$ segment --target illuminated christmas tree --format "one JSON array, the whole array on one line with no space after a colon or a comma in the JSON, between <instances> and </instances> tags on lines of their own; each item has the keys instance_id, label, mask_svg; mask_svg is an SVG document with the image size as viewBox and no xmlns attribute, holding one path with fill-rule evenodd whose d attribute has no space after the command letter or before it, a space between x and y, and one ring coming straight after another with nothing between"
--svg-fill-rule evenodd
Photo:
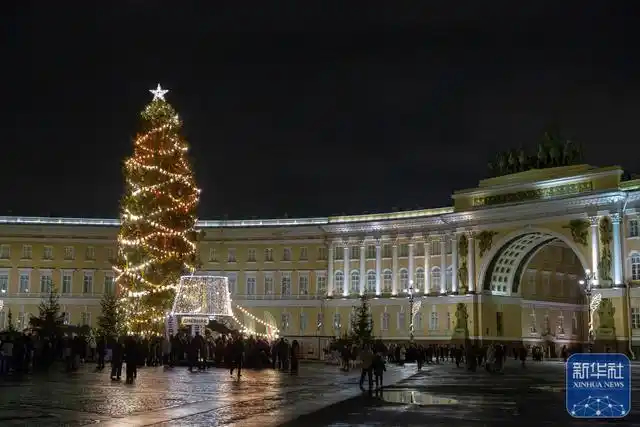
<instances>
[{"instance_id":1,"label":"illuminated christmas tree","mask_svg":"<svg viewBox=\"0 0 640 427\"><path fill-rule=\"evenodd\" d=\"M125 194L121 203L121 226L118 238L118 260L114 268L118 275L116 281L120 295L120 305L126 330L130 333L144 335L160 334L164 326L165 313L173 301L174 291L181 275L193 272L198 264L196 245L196 212L200 191L196 186L187 156L188 146L180 134L182 123L175 110L163 97L168 92L159 86L150 92L155 96L142 112L142 130L134 141L134 153L125 163L124 172L126 183Z\"/></svg>"}]
</instances>

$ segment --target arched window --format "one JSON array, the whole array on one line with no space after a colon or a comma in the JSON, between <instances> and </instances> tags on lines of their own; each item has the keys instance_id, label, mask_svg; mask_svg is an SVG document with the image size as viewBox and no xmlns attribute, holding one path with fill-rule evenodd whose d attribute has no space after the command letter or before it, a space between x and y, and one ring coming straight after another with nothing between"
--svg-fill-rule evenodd
<instances>
[{"instance_id":1,"label":"arched window","mask_svg":"<svg viewBox=\"0 0 640 427\"><path fill-rule=\"evenodd\" d=\"M376 275L375 271L371 270L367 272L367 276L366 289L365 288L366 293L372 293L372 294L376 292Z\"/></svg>"},{"instance_id":2,"label":"arched window","mask_svg":"<svg viewBox=\"0 0 640 427\"><path fill-rule=\"evenodd\" d=\"M422 291L424 288L425 282L425 278L424 271L422 268L418 268L417 270L416 268L416 286L417 290Z\"/></svg>"},{"instance_id":3,"label":"arched window","mask_svg":"<svg viewBox=\"0 0 640 427\"><path fill-rule=\"evenodd\" d=\"M432 288L439 292L441 285L440 280L441 282L441 275L440 268L438 267L433 267L431 271L431 284Z\"/></svg>"},{"instance_id":4,"label":"arched window","mask_svg":"<svg viewBox=\"0 0 640 427\"><path fill-rule=\"evenodd\" d=\"M335 292L341 295L343 293L344 289L344 275L342 271L336 271L335 276Z\"/></svg>"},{"instance_id":5,"label":"arched window","mask_svg":"<svg viewBox=\"0 0 640 427\"><path fill-rule=\"evenodd\" d=\"M392 290L392 271L388 269L384 271L383 276L383 287L382 291L386 293L390 293Z\"/></svg>"},{"instance_id":6,"label":"arched window","mask_svg":"<svg viewBox=\"0 0 640 427\"><path fill-rule=\"evenodd\" d=\"M409 275L407 269L402 268L399 272L400 284L400 291L405 293L409 286Z\"/></svg>"},{"instance_id":7,"label":"arched window","mask_svg":"<svg viewBox=\"0 0 640 427\"><path fill-rule=\"evenodd\" d=\"M638 253L632 255L631 260L631 264L632 280L640 280L640 254L636 254Z\"/></svg>"},{"instance_id":8,"label":"arched window","mask_svg":"<svg viewBox=\"0 0 640 427\"><path fill-rule=\"evenodd\" d=\"M355 270L354 269L351 273L350 286L350 293L352 294L356 294L360 292L360 276L359 271Z\"/></svg>"},{"instance_id":9,"label":"arched window","mask_svg":"<svg viewBox=\"0 0 640 427\"><path fill-rule=\"evenodd\" d=\"M449 266L446 270L446 288L448 292L452 291L452 268L450 267Z\"/></svg>"}]
</instances>

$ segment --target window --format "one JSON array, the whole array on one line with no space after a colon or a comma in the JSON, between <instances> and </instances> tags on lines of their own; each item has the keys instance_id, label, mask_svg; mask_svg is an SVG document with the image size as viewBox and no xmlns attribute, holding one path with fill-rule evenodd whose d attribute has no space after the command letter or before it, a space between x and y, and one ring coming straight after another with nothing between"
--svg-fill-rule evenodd
<instances>
[{"instance_id":1,"label":"window","mask_svg":"<svg viewBox=\"0 0 640 427\"><path fill-rule=\"evenodd\" d=\"M528 271L527 276L527 286L532 294L535 294L536 288L536 271Z\"/></svg>"},{"instance_id":2,"label":"window","mask_svg":"<svg viewBox=\"0 0 640 427\"><path fill-rule=\"evenodd\" d=\"M376 257L376 246L374 245L368 245L366 249L366 258L369 259L375 259Z\"/></svg>"},{"instance_id":3,"label":"window","mask_svg":"<svg viewBox=\"0 0 640 427\"><path fill-rule=\"evenodd\" d=\"M441 255L441 248L440 241L438 240L433 240L431 243L431 250L430 254L433 255Z\"/></svg>"},{"instance_id":4,"label":"window","mask_svg":"<svg viewBox=\"0 0 640 427\"><path fill-rule=\"evenodd\" d=\"M246 294L249 295L255 295L256 293L256 278L251 276L250 276L246 278Z\"/></svg>"},{"instance_id":5,"label":"window","mask_svg":"<svg viewBox=\"0 0 640 427\"><path fill-rule=\"evenodd\" d=\"M235 248L229 248L228 251L227 258L227 262L230 263L235 263L236 261L236 252Z\"/></svg>"},{"instance_id":6,"label":"window","mask_svg":"<svg viewBox=\"0 0 640 427\"><path fill-rule=\"evenodd\" d=\"M397 315L397 330L402 331L406 330L406 317L405 312L399 312Z\"/></svg>"},{"instance_id":7,"label":"window","mask_svg":"<svg viewBox=\"0 0 640 427\"><path fill-rule=\"evenodd\" d=\"M247 262L256 262L256 249L254 248L250 248L248 249L247 258Z\"/></svg>"},{"instance_id":8,"label":"window","mask_svg":"<svg viewBox=\"0 0 640 427\"><path fill-rule=\"evenodd\" d=\"M391 245L387 244L384 244L382 247L382 257L385 258L391 258L392 256L392 250Z\"/></svg>"},{"instance_id":9,"label":"window","mask_svg":"<svg viewBox=\"0 0 640 427\"><path fill-rule=\"evenodd\" d=\"M114 278L113 274L109 273L105 273L104 282L104 293L112 295L115 294L115 287Z\"/></svg>"},{"instance_id":10,"label":"window","mask_svg":"<svg viewBox=\"0 0 640 427\"><path fill-rule=\"evenodd\" d=\"M543 295L545 295L545 296L550 294L550 278L551 280L550 273L548 272L543 272Z\"/></svg>"},{"instance_id":11,"label":"window","mask_svg":"<svg viewBox=\"0 0 640 427\"><path fill-rule=\"evenodd\" d=\"M383 271L383 281L382 292L384 293L388 293L392 292L392 290L393 274L391 270L388 269Z\"/></svg>"},{"instance_id":12,"label":"window","mask_svg":"<svg viewBox=\"0 0 640 427\"><path fill-rule=\"evenodd\" d=\"M264 261L267 262L273 262L273 249L271 248L266 248L264 251Z\"/></svg>"},{"instance_id":13,"label":"window","mask_svg":"<svg viewBox=\"0 0 640 427\"><path fill-rule=\"evenodd\" d=\"M449 266L446 270L446 274L445 281L446 289L449 293L450 292L452 291L452 268L450 267Z\"/></svg>"},{"instance_id":14,"label":"window","mask_svg":"<svg viewBox=\"0 0 640 427\"><path fill-rule=\"evenodd\" d=\"M75 252L73 247L71 246L67 246L65 247L64 248L64 259L67 260L73 260L75 257Z\"/></svg>"},{"instance_id":15,"label":"window","mask_svg":"<svg viewBox=\"0 0 640 427\"><path fill-rule=\"evenodd\" d=\"M306 313L302 312L301 312L299 316L299 320L300 332L301 335L305 335L304 334L308 326L308 321Z\"/></svg>"},{"instance_id":16,"label":"window","mask_svg":"<svg viewBox=\"0 0 640 427\"><path fill-rule=\"evenodd\" d=\"M387 331L389 328L390 314L386 312L382 314L381 325L381 330Z\"/></svg>"},{"instance_id":17,"label":"window","mask_svg":"<svg viewBox=\"0 0 640 427\"><path fill-rule=\"evenodd\" d=\"M496 312L496 326L497 336L503 336L503 313L501 312Z\"/></svg>"},{"instance_id":18,"label":"window","mask_svg":"<svg viewBox=\"0 0 640 427\"><path fill-rule=\"evenodd\" d=\"M302 295L308 295L309 293L309 278L308 273L299 273L299 294Z\"/></svg>"},{"instance_id":19,"label":"window","mask_svg":"<svg viewBox=\"0 0 640 427\"><path fill-rule=\"evenodd\" d=\"M341 260L343 259L343 255L344 249L341 247L335 247L334 250L334 260Z\"/></svg>"},{"instance_id":20,"label":"window","mask_svg":"<svg viewBox=\"0 0 640 427\"><path fill-rule=\"evenodd\" d=\"M317 272L316 275L316 284L317 294L322 295L326 293L327 289L327 280L326 273L324 272Z\"/></svg>"},{"instance_id":21,"label":"window","mask_svg":"<svg viewBox=\"0 0 640 427\"><path fill-rule=\"evenodd\" d=\"M317 315L316 327L318 331L321 329L324 323L323 321L324 321L323 313L319 312Z\"/></svg>"},{"instance_id":22,"label":"window","mask_svg":"<svg viewBox=\"0 0 640 427\"><path fill-rule=\"evenodd\" d=\"M95 248L91 246L88 246L85 250L85 259L88 261L94 261L95 259Z\"/></svg>"},{"instance_id":23,"label":"window","mask_svg":"<svg viewBox=\"0 0 640 427\"><path fill-rule=\"evenodd\" d=\"M64 294L71 294L72 290L72 272L70 271L62 271L62 286L61 293Z\"/></svg>"},{"instance_id":24,"label":"window","mask_svg":"<svg viewBox=\"0 0 640 427\"><path fill-rule=\"evenodd\" d=\"M530 328L529 326L530 333L535 334L537 331L537 320L536 313L534 312L530 314Z\"/></svg>"},{"instance_id":25,"label":"window","mask_svg":"<svg viewBox=\"0 0 640 427\"><path fill-rule=\"evenodd\" d=\"M272 275L265 275L264 279L264 283L265 295L273 295L274 293L274 279Z\"/></svg>"},{"instance_id":26,"label":"window","mask_svg":"<svg viewBox=\"0 0 640 427\"><path fill-rule=\"evenodd\" d=\"M237 274L235 273L227 273L229 291L231 295L235 295L237 292Z\"/></svg>"},{"instance_id":27,"label":"window","mask_svg":"<svg viewBox=\"0 0 640 427\"><path fill-rule=\"evenodd\" d=\"M635 329L640 329L640 308L636 307L635 307L631 309L631 318L632 328Z\"/></svg>"},{"instance_id":28,"label":"window","mask_svg":"<svg viewBox=\"0 0 640 427\"><path fill-rule=\"evenodd\" d=\"M112 261L115 259L114 254L114 249L109 247L107 248L106 249L106 260L108 261Z\"/></svg>"},{"instance_id":29,"label":"window","mask_svg":"<svg viewBox=\"0 0 640 427\"><path fill-rule=\"evenodd\" d=\"M301 247L300 249L300 253L299 260L303 261L307 261L308 259L308 248L306 247Z\"/></svg>"},{"instance_id":30,"label":"window","mask_svg":"<svg viewBox=\"0 0 640 427\"><path fill-rule=\"evenodd\" d=\"M2 244L1 246L0 244L0 259L9 259L10 257L10 245L6 244Z\"/></svg>"},{"instance_id":31,"label":"window","mask_svg":"<svg viewBox=\"0 0 640 427\"><path fill-rule=\"evenodd\" d=\"M291 273L289 272L282 272L281 281L281 295L286 296L290 296L291 294Z\"/></svg>"},{"instance_id":32,"label":"window","mask_svg":"<svg viewBox=\"0 0 640 427\"><path fill-rule=\"evenodd\" d=\"M85 271L83 277L83 293L85 294L89 294L93 293L93 272L89 272Z\"/></svg>"},{"instance_id":33,"label":"window","mask_svg":"<svg viewBox=\"0 0 640 427\"><path fill-rule=\"evenodd\" d=\"M439 290L441 286L440 281L441 281L440 272L440 268L438 267L433 267L431 271L431 285L433 289Z\"/></svg>"},{"instance_id":34,"label":"window","mask_svg":"<svg viewBox=\"0 0 640 427\"><path fill-rule=\"evenodd\" d=\"M336 335L338 335L340 330L342 327L341 321L341 317L340 313L335 313L334 316L334 323L333 321L334 330L336 331Z\"/></svg>"},{"instance_id":35,"label":"window","mask_svg":"<svg viewBox=\"0 0 640 427\"><path fill-rule=\"evenodd\" d=\"M562 312L561 311L557 318L557 323L556 328L558 336L559 335L565 335L564 322L564 316Z\"/></svg>"},{"instance_id":36,"label":"window","mask_svg":"<svg viewBox=\"0 0 640 427\"><path fill-rule=\"evenodd\" d=\"M415 248L415 256L419 257L423 257L424 255L424 244L417 244Z\"/></svg>"},{"instance_id":37,"label":"window","mask_svg":"<svg viewBox=\"0 0 640 427\"><path fill-rule=\"evenodd\" d=\"M43 260L53 260L53 247L51 246L44 246L43 251Z\"/></svg>"},{"instance_id":38,"label":"window","mask_svg":"<svg viewBox=\"0 0 640 427\"><path fill-rule=\"evenodd\" d=\"M399 245L399 257L408 257L409 248L408 244L403 244Z\"/></svg>"},{"instance_id":39,"label":"window","mask_svg":"<svg viewBox=\"0 0 640 427\"><path fill-rule=\"evenodd\" d=\"M407 269L402 268L399 273L400 283L400 288L401 292L405 292L409 287L409 275Z\"/></svg>"},{"instance_id":40,"label":"window","mask_svg":"<svg viewBox=\"0 0 640 427\"><path fill-rule=\"evenodd\" d=\"M8 271L1 271L0 274L0 293L5 295L8 291L8 287L9 279Z\"/></svg>"},{"instance_id":41,"label":"window","mask_svg":"<svg viewBox=\"0 0 640 427\"><path fill-rule=\"evenodd\" d=\"M51 272L45 272L41 271L40 280L40 292L43 293L49 293L52 287L53 283L52 279Z\"/></svg>"},{"instance_id":42,"label":"window","mask_svg":"<svg viewBox=\"0 0 640 427\"><path fill-rule=\"evenodd\" d=\"M25 313L21 311L21 312L18 313L17 328L17 329L21 331L21 330L25 329L26 325L25 321L26 319Z\"/></svg>"},{"instance_id":43,"label":"window","mask_svg":"<svg viewBox=\"0 0 640 427\"><path fill-rule=\"evenodd\" d=\"M216 248L211 247L210 249L209 247L209 262L216 262L218 261L217 256L217 252Z\"/></svg>"},{"instance_id":44,"label":"window","mask_svg":"<svg viewBox=\"0 0 640 427\"><path fill-rule=\"evenodd\" d=\"M82 312L81 315L81 325L84 326L91 326L91 313L89 312Z\"/></svg>"},{"instance_id":45,"label":"window","mask_svg":"<svg viewBox=\"0 0 640 427\"><path fill-rule=\"evenodd\" d=\"M415 286L419 291L423 289L424 289L425 282L425 278L424 271L421 267L416 270L416 286Z\"/></svg>"},{"instance_id":46,"label":"window","mask_svg":"<svg viewBox=\"0 0 640 427\"><path fill-rule=\"evenodd\" d=\"M437 312L433 310L430 314L429 325L429 330L434 331L439 329L439 317Z\"/></svg>"},{"instance_id":47,"label":"window","mask_svg":"<svg viewBox=\"0 0 640 427\"><path fill-rule=\"evenodd\" d=\"M340 294L342 294L344 290L344 275L342 271L336 271L335 274L335 291Z\"/></svg>"},{"instance_id":48,"label":"window","mask_svg":"<svg viewBox=\"0 0 640 427\"><path fill-rule=\"evenodd\" d=\"M19 275L19 292L22 293L27 293L29 292L29 288L30 274L29 272L20 272Z\"/></svg>"},{"instance_id":49,"label":"window","mask_svg":"<svg viewBox=\"0 0 640 427\"><path fill-rule=\"evenodd\" d=\"M423 327L422 323L423 323L422 313L421 312L417 312L414 316L414 320L413 327L414 331L421 331Z\"/></svg>"},{"instance_id":50,"label":"window","mask_svg":"<svg viewBox=\"0 0 640 427\"><path fill-rule=\"evenodd\" d=\"M574 312L572 314L572 334L574 335L578 335L578 323L577 314L578 313Z\"/></svg>"},{"instance_id":51,"label":"window","mask_svg":"<svg viewBox=\"0 0 640 427\"><path fill-rule=\"evenodd\" d=\"M355 294L359 293L360 285L360 276L359 271L355 270L351 272L351 278L349 286L350 286L350 292L351 294Z\"/></svg>"},{"instance_id":52,"label":"window","mask_svg":"<svg viewBox=\"0 0 640 427\"><path fill-rule=\"evenodd\" d=\"M447 330L451 328L452 328L452 314L451 312L447 312L447 319L446 328Z\"/></svg>"},{"instance_id":53,"label":"window","mask_svg":"<svg viewBox=\"0 0 640 427\"><path fill-rule=\"evenodd\" d=\"M291 251L292 253L291 248L284 248L283 251L283 256L282 260L287 262L292 260Z\"/></svg>"},{"instance_id":54,"label":"window","mask_svg":"<svg viewBox=\"0 0 640 427\"><path fill-rule=\"evenodd\" d=\"M375 271L371 270L367 272L367 279L365 291L372 294L376 292L376 275Z\"/></svg>"},{"instance_id":55,"label":"window","mask_svg":"<svg viewBox=\"0 0 640 427\"><path fill-rule=\"evenodd\" d=\"M327 260L327 248L323 247L318 247L318 260Z\"/></svg>"},{"instance_id":56,"label":"window","mask_svg":"<svg viewBox=\"0 0 640 427\"><path fill-rule=\"evenodd\" d=\"M640 230L639 223L637 219L633 219L629 220L629 236L632 237L640 237Z\"/></svg>"},{"instance_id":57,"label":"window","mask_svg":"<svg viewBox=\"0 0 640 427\"><path fill-rule=\"evenodd\" d=\"M63 324L68 325L70 324L71 320L70 313L68 312L64 312L62 313L63 317Z\"/></svg>"},{"instance_id":58,"label":"window","mask_svg":"<svg viewBox=\"0 0 640 427\"><path fill-rule=\"evenodd\" d=\"M445 245L446 250L446 254L451 254L452 252L452 241L451 239L447 239Z\"/></svg>"},{"instance_id":59,"label":"window","mask_svg":"<svg viewBox=\"0 0 640 427\"><path fill-rule=\"evenodd\" d=\"M631 258L631 268L632 280L640 280L640 254L634 253Z\"/></svg>"},{"instance_id":60,"label":"window","mask_svg":"<svg viewBox=\"0 0 640 427\"><path fill-rule=\"evenodd\" d=\"M30 245L23 245L22 248L22 259L31 259L32 257L32 246Z\"/></svg>"},{"instance_id":61,"label":"window","mask_svg":"<svg viewBox=\"0 0 640 427\"><path fill-rule=\"evenodd\" d=\"M355 260L359 259L360 257L360 247L356 246L354 246L350 248L350 259Z\"/></svg>"},{"instance_id":62,"label":"window","mask_svg":"<svg viewBox=\"0 0 640 427\"><path fill-rule=\"evenodd\" d=\"M5 324L6 322L6 314L4 311L0 311L0 330L5 330L6 326Z\"/></svg>"},{"instance_id":63,"label":"window","mask_svg":"<svg viewBox=\"0 0 640 427\"><path fill-rule=\"evenodd\" d=\"M565 277L563 273L557 273L556 276L557 285L554 287L557 288L557 295L561 297L565 296L564 295L564 291L565 285L564 283Z\"/></svg>"}]
</instances>

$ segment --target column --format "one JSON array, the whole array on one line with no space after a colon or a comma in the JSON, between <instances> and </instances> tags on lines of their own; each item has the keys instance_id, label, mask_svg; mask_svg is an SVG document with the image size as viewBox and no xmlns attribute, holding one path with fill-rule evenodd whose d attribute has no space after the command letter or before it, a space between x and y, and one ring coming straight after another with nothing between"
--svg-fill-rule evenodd
<instances>
[{"instance_id":1,"label":"column","mask_svg":"<svg viewBox=\"0 0 640 427\"><path fill-rule=\"evenodd\" d=\"M382 255L381 250L382 252L382 244L380 239L377 239L376 242L376 295L381 295L381 288L382 284L381 279Z\"/></svg>"},{"instance_id":2,"label":"column","mask_svg":"<svg viewBox=\"0 0 640 427\"><path fill-rule=\"evenodd\" d=\"M613 272L614 286L618 286L623 284L623 263L622 254L621 231L620 223L621 221L621 216L619 213L611 214L611 219L613 226Z\"/></svg>"},{"instance_id":3,"label":"column","mask_svg":"<svg viewBox=\"0 0 640 427\"><path fill-rule=\"evenodd\" d=\"M475 245L474 236L472 232L467 233L468 245L467 265L468 273L468 293L475 293Z\"/></svg>"},{"instance_id":4,"label":"column","mask_svg":"<svg viewBox=\"0 0 640 427\"><path fill-rule=\"evenodd\" d=\"M430 239L426 235L424 245L424 262L425 282L424 287L425 285L424 291L426 295L432 291L431 286L430 258L430 248L431 250Z\"/></svg>"},{"instance_id":5,"label":"column","mask_svg":"<svg viewBox=\"0 0 640 427\"><path fill-rule=\"evenodd\" d=\"M364 295L365 291L365 287L367 282L366 265L366 247L364 243L365 242L361 242L360 247L360 295Z\"/></svg>"},{"instance_id":6,"label":"column","mask_svg":"<svg viewBox=\"0 0 640 427\"><path fill-rule=\"evenodd\" d=\"M392 295L397 295L398 291L397 286L398 264L398 251L397 240L394 240L392 248Z\"/></svg>"},{"instance_id":7,"label":"column","mask_svg":"<svg viewBox=\"0 0 640 427\"><path fill-rule=\"evenodd\" d=\"M593 285L597 286L599 282L598 266L599 262L599 223L600 217L590 217L591 229L591 242L592 262L592 266L591 271L594 276Z\"/></svg>"},{"instance_id":8,"label":"column","mask_svg":"<svg viewBox=\"0 0 640 427\"><path fill-rule=\"evenodd\" d=\"M458 234L454 233L452 237L452 259L451 263L452 269L452 292L457 295L458 292L458 278L457 274L458 266Z\"/></svg>"},{"instance_id":9,"label":"column","mask_svg":"<svg viewBox=\"0 0 640 427\"><path fill-rule=\"evenodd\" d=\"M446 294L447 290L446 289L446 269L447 265L446 260L447 255L446 252L446 236L442 235L444 236L440 236L440 250L441 254L440 281L440 294Z\"/></svg>"},{"instance_id":10,"label":"column","mask_svg":"<svg viewBox=\"0 0 640 427\"><path fill-rule=\"evenodd\" d=\"M344 246L343 252L344 286L343 292L343 296L348 296L350 289L350 276L349 251L349 247L346 243Z\"/></svg>"},{"instance_id":11,"label":"column","mask_svg":"<svg viewBox=\"0 0 640 427\"><path fill-rule=\"evenodd\" d=\"M328 249L328 269L327 276L328 274L327 281L327 296L333 296L334 288L334 248L332 243L330 243Z\"/></svg>"},{"instance_id":12,"label":"column","mask_svg":"<svg viewBox=\"0 0 640 427\"><path fill-rule=\"evenodd\" d=\"M415 281L415 277L414 270L415 272L414 263L414 244L415 243L411 242L408 245L408 266L409 284L408 282L409 287L414 287ZM421 290L413 288L413 292L420 291Z\"/></svg>"}]
</instances>

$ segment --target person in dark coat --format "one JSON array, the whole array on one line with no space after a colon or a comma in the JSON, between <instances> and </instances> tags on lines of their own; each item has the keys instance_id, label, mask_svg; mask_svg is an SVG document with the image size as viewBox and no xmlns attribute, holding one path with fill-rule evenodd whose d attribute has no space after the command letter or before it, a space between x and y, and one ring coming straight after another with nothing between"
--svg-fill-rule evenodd
<instances>
[{"instance_id":1,"label":"person in dark coat","mask_svg":"<svg viewBox=\"0 0 640 427\"><path fill-rule=\"evenodd\" d=\"M138 347L137 343L133 337L129 337L125 343L126 365L126 382L130 384L134 381L133 380L137 375L137 366L138 356L137 347Z\"/></svg>"},{"instance_id":2,"label":"person in dark coat","mask_svg":"<svg viewBox=\"0 0 640 427\"><path fill-rule=\"evenodd\" d=\"M112 351L111 368L111 379L114 381L119 381L121 377L123 361L124 350L121 342L116 340L113 345Z\"/></svg>"},{"instance_id":3,"label":"person in dark coat","mask_svg":"<svg viewBox=\"0 0 640 427\"><path fill-rule=\"evenodd\" d=\"M291 369L291 373L298 373L299 363L298 357L299 349L299 344L297 340L293 340L291 347L290 363Z\"/></svg>"}]
</instances>

